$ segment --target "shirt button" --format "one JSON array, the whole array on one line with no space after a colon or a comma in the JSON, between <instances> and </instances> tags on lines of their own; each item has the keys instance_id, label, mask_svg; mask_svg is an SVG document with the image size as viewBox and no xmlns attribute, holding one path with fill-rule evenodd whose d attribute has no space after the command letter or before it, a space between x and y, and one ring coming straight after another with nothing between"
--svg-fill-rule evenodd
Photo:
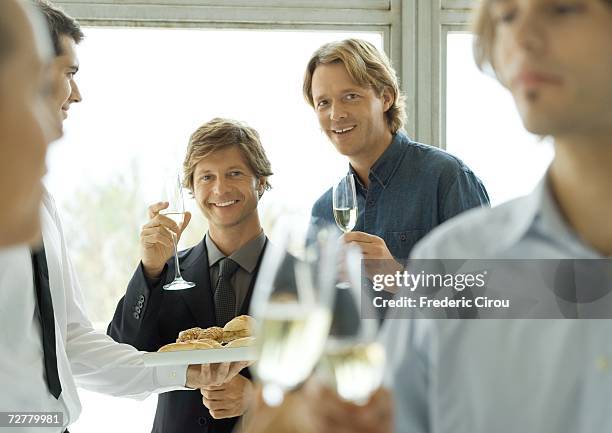
<instances>
[{"instance_id":1,"label":"shirt button","mask_svg":"<svg viewBox=\"0 0 612 433\"><path fill-rule=\"evenodd\" d=\"M144 295L140 295L138 299L139 302L144 302L145 298Z\"/></svg>"},{"instance_id":2,"label":"shirt button","mask_svg":"<svg viewBox=\"0 0 612 433\"><path fill-rule=\"evenodd\" d=\"M133 315L133 317L137 320L139 319L140 315L138 312L134 312Z\"/></svg>"},{"instance_id":3,"label":"shirt button","mask_svg":"<svg viewBox=\"0 0 612 433\"><path fill-rule=\"evenodd\" d=\"M198 420L199 425L201 425L202 426L207 424L207 419L204 417L199 417Z\"/></svg>"},{"instance_id":4,"label":"shirt button","mask_svg":"<svg viewBox=\"0 0 612 433\"><path fill-rule=\"evenodd\" d=\"M407 236L404 234L400 235L400 237L401 241L405 241L407 240Z\"/></svg>"},{"instance_id":5,"label":"shirt button","mask_svg":"<svg viewBox=\"0 0 612 433\"><path fill-rule=\"evenodd\" d=\"M139 300L137 304L139 307L142 307L144 303L143 301Z\"/></svg>"}]
</instances>

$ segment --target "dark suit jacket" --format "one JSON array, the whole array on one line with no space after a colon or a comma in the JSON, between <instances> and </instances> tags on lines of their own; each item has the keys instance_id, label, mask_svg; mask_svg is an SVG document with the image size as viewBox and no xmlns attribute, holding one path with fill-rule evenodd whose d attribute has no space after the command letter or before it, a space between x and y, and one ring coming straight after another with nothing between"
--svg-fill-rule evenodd
<instances>
[{"instance_id":1,"label":"dark suit jacket","mask_svg":"<svg viewBox=\"0 0 612 433\"><path fill-rule=\"evenodd\" d=\"M216 325L213 295L214 288L210 286L209 268L206 245L203 239L198 245L179 253L179 265L184 279L196 283L195 287L186 290L170 291L163 290L161 286L173 280L175 272L174 257L168 261L158 283L153 287L148 287L141 263L128 285L126 294L119 302L112 321L109 325L107 333L118 342L130 344L140 350L154 352L164 345L175 341L180 331L197 326L203 328L211 327ZM200 391L173 391L159 395L157 408L152 431L156 433L231 433L239 417L217 420L213 419L203 404ZM247 314L256 277L263 255L262 251L249 290L238 314ZM247 369L240 374L250 377Z\"/></svg>"}]
</instances>

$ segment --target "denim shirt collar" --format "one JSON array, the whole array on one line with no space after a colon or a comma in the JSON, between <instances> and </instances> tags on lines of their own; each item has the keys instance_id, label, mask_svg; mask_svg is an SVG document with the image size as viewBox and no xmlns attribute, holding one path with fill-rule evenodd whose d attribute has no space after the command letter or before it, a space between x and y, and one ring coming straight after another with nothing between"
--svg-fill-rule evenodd
<instances>
[{"instance_id":1,"label":"denim shirt collar","mask_svg":"<svg viewBox=\"0 0 612 433\"><path fill-rule=\"evenodd\" d=\"M370 180L380 183L383 188L386 188L395 172L399 166L406 151L406 146L402 145L409 140L405 133L399 130L393 137L392 142L370 169L369 176ZM362 185L353 167L349 163L349 173L355 176L357 182L365 189L365 185Z\"/></svg>"}]
</instances>

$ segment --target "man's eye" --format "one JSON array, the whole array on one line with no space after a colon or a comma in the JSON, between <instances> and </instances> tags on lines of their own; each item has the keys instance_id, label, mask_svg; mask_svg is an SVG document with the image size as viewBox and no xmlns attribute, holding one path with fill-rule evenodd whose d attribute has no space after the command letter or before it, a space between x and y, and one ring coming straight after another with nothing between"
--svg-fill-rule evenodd
<instances>
[{"instance_id":1,"label":"man's eye","mask_svg":"<svg viewBox=\"0 0 612 433\"><path fill-rule=\"evenodd\" d=\"M212 178L211 177L210 175L204 175L200 177L200 180L203 181L208 181Z\"/></svg>"},{"instance_id":2,"label":"man's eye","mask_svg":"<svg viewBox=\"0 0 612 433\"><path fill-rule=\"evenodd\" d=\"M516 9L512 9L514 10L505 11L498 14L496 20L498 23L502 23L507 24L512 23L516 17L517 13Z\"/></svg>"},{"instance_id":3,"label":"man's eye","mask_svg":"<svg viewBox=\"0 0 612 433\"><path fill-rule=\"evenodd\" d=\"M317 108L323 108L326 104L327 106L327 101L323 100L317 103Z\"/></svg>"},{"instance_id":4,"label":"man's eye","mask_svg":"<svg viewBox=\"0 0 612 433\"><path fill-rule=\"evenodd\" d=\"M347 101L348 100L353 100L358 98L360 96L354 93L351 93L346 96Z\"/></svg>"},{"instance_id":5,"label":"man's eye","mask_svg":"<svg viewBox=\"0 0 612 433\"><path fill-rule=\"evenodd\" d=\"M240 171L231 171L229 174L230 176L235 177L239 176L243 173Z\"/></svg>"},{"instance_id":6,"label":"man's eye","mask_svg":"<svg viewBox=\"0 0 612 433\"><path fill-rule=\"evenodd\" d=\"M584 5L580 4L558 4L553 6L552 7L552 12L557 15L566 15L580 12L584 9Z\"/></svg>"}]
</instances>

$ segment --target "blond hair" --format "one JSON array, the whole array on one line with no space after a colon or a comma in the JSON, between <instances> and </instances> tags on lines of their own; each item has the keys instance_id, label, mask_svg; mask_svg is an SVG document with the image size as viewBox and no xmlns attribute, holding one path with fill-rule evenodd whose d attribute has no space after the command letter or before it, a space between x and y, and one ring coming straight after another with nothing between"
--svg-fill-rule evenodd
<instances>
[{"instance_id":1,"label":"blond hair","mask_svg":"<svg viewBox=\"0 0 612 433\"><path fill-rule=\"evenodd\" d=\"M237 146L249 167L258 179L264 179L264 191L272 188L266 177L272 176L271 165L261 144L260 137L256 130L242 122L230 119L215 118L201 126L191 135L183 165L183 185L193 193L194 189L194 182L193 177L196 165L203 159L215 152L231 146Z\"/></svg>"},{"instance_id":2,"label":"blond hair","mask_svg":"<svg viewBox=\"0 0 612 433\"><path fill-rule=\"evenodd\" d=\"M345 40L328 43L320 47L312 56L307 65L303 85L303 94L307 102L314 108L314 102L312 94L312 80L315 69L322 64L342 63L353 81L363 87L372 87L377 94L381 97L386 87L391 90L393 97L393 104L385 113L387 124L393 134L402 128L406 119L405 106L405 98L400 90L396 73L386 55L377 50L375 46L366 41L358 39L347 39Z\"/></svg>"},{"instance_id":3,"label":"blond hair","mask_svg":"<svg viewBox=\"0 0 612 433\"><path fill-rule=\"evenodd\" d=\"M491 0L482 0L480 6L476 11L473 23L473 31L474 35L473 50L475 62L480 70L484 71L487 67L491 67L495 72L492 49L495 35L495 30L493 21L490 12Z\"/></svg>"}]
</instances>

